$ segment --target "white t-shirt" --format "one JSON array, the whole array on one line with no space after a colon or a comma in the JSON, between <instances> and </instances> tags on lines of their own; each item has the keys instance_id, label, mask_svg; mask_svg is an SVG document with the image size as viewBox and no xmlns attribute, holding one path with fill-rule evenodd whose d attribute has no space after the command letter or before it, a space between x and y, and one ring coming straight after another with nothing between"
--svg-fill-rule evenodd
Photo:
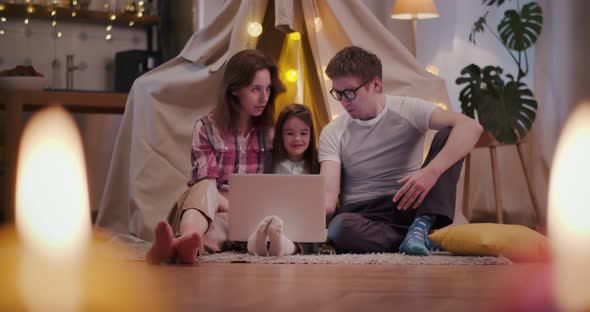
<instances>
[{"instance_id":1,"label":"white t-shirt","mask_svg":"<svg viewBox=\"0 0 590 312\"><path fill-rule=\"evenodd\" d=\"M385 195L394 195L402 186L397 181L408 174L417 170L421 167L423 156L424 135L429 128L430 115L438 107L430 102L415 98L394 96L386 96L385 108L375 118L365 121L351 118L349 114L344 114L331 122L323 129L320 138L319 161L333 161L341 163L341 187L340 200L342 205L374 198Z\"/></svg>"}]
</instances>

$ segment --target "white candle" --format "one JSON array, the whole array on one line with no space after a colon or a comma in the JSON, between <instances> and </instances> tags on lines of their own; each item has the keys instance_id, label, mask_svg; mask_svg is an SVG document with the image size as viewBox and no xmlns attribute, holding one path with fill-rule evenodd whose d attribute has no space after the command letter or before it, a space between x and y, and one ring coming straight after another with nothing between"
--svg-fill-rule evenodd
<instances>
[{"instance_id":1,"label":"white candle","mask_svg":"<svg viewBox=\"0 0 590 312\"><path fill-rule=\"evenodd\" d=\"M590 176L590 103L584 103L577 108L568 120L559 141L551 173L549 196L549 211L548 220L549 232L554 258L553 268L554 294L558 304L564 311L586 311L590 309L590 271L587 267L590 263L590 207L588 203L589 185L587 181Z\"/></svg>"},{"instance_id":2,"label":"white candle","mask_svg":"<svg viewBox=\"0 0 590 312\"><path fill-rule=\"evenodd\" d=\"M75 311L81 309L81 270L91 236L91 227L86 172L81 138L76 125L71 116L61 108L53 107L34 115L24 130L19 151L16 190L16 225L23 244L19 275L20 279L20 293L23 301L30 310L37 311L47 310L64 311Z\"/></svg>"}]
</instances>

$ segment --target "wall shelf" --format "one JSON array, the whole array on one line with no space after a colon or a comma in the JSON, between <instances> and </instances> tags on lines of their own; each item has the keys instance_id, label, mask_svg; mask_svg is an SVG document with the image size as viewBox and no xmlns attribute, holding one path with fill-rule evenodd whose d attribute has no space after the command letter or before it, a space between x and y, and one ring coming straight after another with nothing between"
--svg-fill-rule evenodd
<instances>
[{"instance_id":1,"label":"wall shelf","mask_svg":"<svg viewBox=\"0 0 590 312\"><path fill-rule=\"evenodd\" d=\"M103 25L108 23L113 12L95 11L59 7L54 9L56 12L55 16L58 22L71 22L101 24ZM0 2L0 15L8 18L12 17L19 18L37 18L50 20L54 17L51 16L52 8L50 7L37 5L15 4L4 3ZM157 25L160 21L160 16L149 16L145 15L140 17L133 13L116 12L116 19L112 21L112 26L124 26L129 27L129 24L132 20L134 23L133 27L147 27ZM33 12L28 14L28 7L31 7ZM72 17L72 11L76 11L76 16Z\"/></svg>"}]
</instances>

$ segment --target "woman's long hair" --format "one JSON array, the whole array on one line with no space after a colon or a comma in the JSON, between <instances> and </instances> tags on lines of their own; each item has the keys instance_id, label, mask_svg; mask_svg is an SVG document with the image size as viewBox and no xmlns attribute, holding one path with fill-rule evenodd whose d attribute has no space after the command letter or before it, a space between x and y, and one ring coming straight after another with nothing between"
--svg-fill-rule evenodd
<instances>
[{"instance_id":1,"label":"woman's long hair","mask_svg":"<svg viewBox=\"0 0 590 312\"><path fill-rule=\"evenodd\" d=\"M283 109L279 115L276 123L274 136L271 167L271 170L274 171L278 164L282 161L288 158L288 154L284 146L283 137L283 129L285 122L291 118L297 118L304 122L310 129L310 140L309 145L304 154L303 158L305 165L305 169L311 174L319 174L319 167L318 154L316 145L315 132L313 124L311 111L305 106L301 104L290 104Z\"/></svg>"},{"instance_id":2,"label":"woman's long hair","mask_svg":"<svg viewBox=\"0 0 590 312\"><path fill-rule=\"evenodd\" d=\"M274 60L257 50L247 49L239 52L232 56L226 65L223 76L222 85L219 101L212 118L223 133L236 132L241 109L239 98L234 92L251 84L257 72L264 69L269 71L271 79L271 90L268 102L262 114L256 117L252 117L252 126L271 129L273 125L274 112L275 106L275 100L278 94L285 92L285 87L279 78L278 68Z\"/></svg>"}]
</instances>

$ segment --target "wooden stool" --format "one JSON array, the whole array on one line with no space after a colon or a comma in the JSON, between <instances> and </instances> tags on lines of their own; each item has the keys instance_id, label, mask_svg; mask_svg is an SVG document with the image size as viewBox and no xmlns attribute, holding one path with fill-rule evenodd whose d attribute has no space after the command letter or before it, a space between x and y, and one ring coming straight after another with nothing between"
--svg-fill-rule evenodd
<instances>
[{"instance_id":1,"label":"wooden stool","mask_svg":"<svg viewBox=\"0 0 590 312\"><path fill-rule=\"evenodd\" d=\"M500 187L497 156L496 151L497 146L503 145L495 139L492 135L487 132L484 132L475 146L475 148L489 148L492 167L493 184L495 203L497 223L504 224L503 209ZM532 189L531 185L532 185L529 174L525 165L523 157L522 144L527 142L525 140L511 145L515 145L518 151L521 166L523 170L525 177L529 194L534 210L537 227L545 227L545 222L540 219L541 214L539 210L538 201ZM464 190L463 195L463 213L469 220L469 188L471 155L467 154L465 161Z\"/></svg>"}]
</instances>

